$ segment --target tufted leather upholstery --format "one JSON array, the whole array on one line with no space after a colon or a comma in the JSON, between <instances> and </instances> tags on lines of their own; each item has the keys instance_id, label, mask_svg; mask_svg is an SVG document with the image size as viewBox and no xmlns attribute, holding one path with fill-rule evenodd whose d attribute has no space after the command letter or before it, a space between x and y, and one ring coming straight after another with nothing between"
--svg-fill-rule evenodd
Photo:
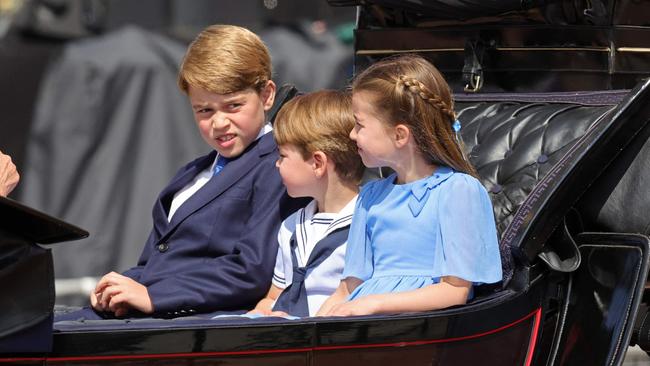
<instances>
[{"instance_id":1,"label":"tufted leather upholstery","mask_svg":"<svg viewBox=\"0 0 650 366\"><path fill-rule=\"evenodd\" d=\"M476 168L483 183L491 196L499 235L503 233L512 220L513 215L533 188L573 144L579 138L584 134L593 123L609 113L615 106L616 99L597 101L593 104L586 104L582 101L571 98L571 102L561 102L561 97L540 95L526 100L509 101L505 95L503 101L491 96L492 101L466 100L457 97L456 106L458 117L462 124L461 136L470 160ZM504 285L511 279L513 269L511 248L501 243L504 273Z\"/></svg>"}]
</instances>

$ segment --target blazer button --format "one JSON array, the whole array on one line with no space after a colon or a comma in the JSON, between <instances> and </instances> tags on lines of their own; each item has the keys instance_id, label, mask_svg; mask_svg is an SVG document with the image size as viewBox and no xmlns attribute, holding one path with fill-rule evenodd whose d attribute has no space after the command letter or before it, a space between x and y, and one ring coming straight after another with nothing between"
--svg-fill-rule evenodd
<instances>
[{"instance_id":1,"label":"blazer button","mask_svg":"<svg viewBox=\"0 0 650 366\"><path fill-rule=\"evenodd\" d=\"M160 243L157 247L158 251L162 253L166 252L169 248L169 247L168 243Z\"/></svg>"}]
</instances>

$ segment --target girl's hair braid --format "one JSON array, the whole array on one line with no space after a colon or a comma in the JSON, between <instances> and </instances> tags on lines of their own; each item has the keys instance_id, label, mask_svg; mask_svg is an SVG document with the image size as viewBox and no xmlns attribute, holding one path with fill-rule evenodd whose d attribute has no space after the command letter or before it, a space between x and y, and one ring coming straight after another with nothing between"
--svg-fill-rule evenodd
<instances>
[{"instance_id":1,"label":"girl's hair braid","mask_svg":"<svg viewBox=\"0 0 650 366\"><path fill-rule=\"evenodd\" d=\"M406 90L418 96L429 103L436 108L443 114L449 117L451 122L455 121L456 115L452 108L451 108L436 95L429 91L427 87L421 82L415 78L409 77L405 75L400 75L397 82L397 86L403 85Z\"/></svg>"}]
</instances>

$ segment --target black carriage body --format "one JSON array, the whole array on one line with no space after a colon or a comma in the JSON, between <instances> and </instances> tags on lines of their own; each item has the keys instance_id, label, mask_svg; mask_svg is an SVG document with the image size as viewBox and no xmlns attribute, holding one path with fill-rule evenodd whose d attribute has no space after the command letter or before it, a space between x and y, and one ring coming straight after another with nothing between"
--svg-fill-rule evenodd
<instances>
[{"instance_id":1,"label":"black carriage body","mask_svg":"<svg viewBox=\"0 0 650 366\"><path fill-rule=\"evenodd\" d=\"M478 2L366 1L358 9L355 64L358 70L383 57L402 52L418 52L438 65L456 91L456 110L463 127L461 132L465 147L493 201L501 242L506 280L502 289L480 288L471 304L438 311L398 315L340 318L266 319L200 318L120 320L57 323L50 334L52 308L49 302L39 328L31 336L35 343L26 342L17 328L0 328L0 364L102 365L194 364L255 365L467 365L620 365L628 346L647 277L649 245L647 221L621 218L623 212L639 213L650 208L644 194L630 197L629 182L642 184L649 179L638 167L650 153L650 81L637 83L639 77L650 73L646 32L647 4L622 1L584 2L598 9L586 12L573 2L551 1L540 5L516 1ZM0 236L0 264L16 234L31 248L42 249L19 229ZM295 95L295 90L282 89L278 105ZM20 304L24 291L6 295ZM329 1L336 5L360 5L355 1ZM14 201L10 209L24 210ZM51 288L51 274L44 279Z\"/></svg>"}]
</instances>

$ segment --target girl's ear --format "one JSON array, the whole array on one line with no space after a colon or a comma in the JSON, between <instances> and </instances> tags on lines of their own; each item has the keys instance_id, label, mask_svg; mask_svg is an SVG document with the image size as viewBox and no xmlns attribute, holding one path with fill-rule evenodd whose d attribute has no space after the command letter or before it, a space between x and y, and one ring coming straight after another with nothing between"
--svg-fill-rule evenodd
<instances>
[{"instance_id":1,"label":"girl's ear","mask_svg":"<svg viewBox=\"0 0 650 366\"><path fill-rule=\"evenodd\" d=\"M409 140L411 135L410 130L405 124L397 124L394 128L394 133L395 143L397 147L402 147L406 145Z\"/></svg>"},{"instance_id":2,"label":"girl's ear","mask_svg":"<svg viewBox=\"0 0 650 366\"><path fill-rule=\"evenodd\" d=\"M315 174L317 178L321 178L327 171L327 166L328 160L327 155L321 151L317 151L312 154L312 162L313 160L312 166Z\"/></svg>"}]
</instances>

